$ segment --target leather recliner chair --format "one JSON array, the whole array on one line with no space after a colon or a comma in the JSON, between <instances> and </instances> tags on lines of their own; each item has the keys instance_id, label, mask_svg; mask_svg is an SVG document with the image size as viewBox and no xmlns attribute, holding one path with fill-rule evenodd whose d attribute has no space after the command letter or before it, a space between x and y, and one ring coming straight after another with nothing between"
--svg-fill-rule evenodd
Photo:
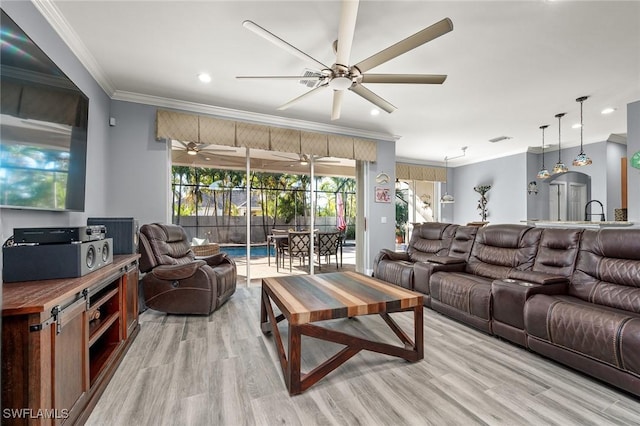
<instances>
[{"instance_id":1,"label":"leather recliner chair","mask_svg":"<svg viewBox=\"0 0 640 426\"><path fill-rule=\"evenodd\" d=\"M183 228L176 225L155 223L143 225L140 229L140 271L145 273L142 282L146 305L152 309L173 314L201 314L208 315L217 309L232 296L236 288L237 274L235 262L224 253L196 259Z\"/></svg>"}]
</instances>

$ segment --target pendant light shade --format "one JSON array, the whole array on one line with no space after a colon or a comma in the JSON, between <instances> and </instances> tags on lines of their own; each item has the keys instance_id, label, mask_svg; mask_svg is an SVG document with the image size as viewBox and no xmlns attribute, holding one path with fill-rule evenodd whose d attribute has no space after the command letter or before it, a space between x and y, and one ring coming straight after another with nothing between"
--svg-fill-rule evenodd
<instances>
[{"instance_id":1,"label":"pendant light shade","mask_svg":"<svg viewBox=\"0 0 640 426\"><path fill-rule=\"evenodd\" d=\"M543 125L539 127L542 131L542 166L536 177L539 179L544 179L549 178L550 174L548 170L545 166L545 156L544 158L545 150L545 146L544 135L545 129L549 126L547 125Z\"/></svg>"},{"instance_id":2,"label":"pendant light shade","mask_svg":"<svg viewBox=\"0 0 640 426\"><path fill-rule=\"evenodd\" d=\"M573 166L584 166L592 164L592 160L584 153L583 148L583 103L589 96L583 96L576 99L576 101L580 103L580 152L573 161Z\"/></svg>"},{"instance_id":3,"label":"pendant light shade","mask_svg":"<svg viewBox=\"0 0 640 426\"><path fill-rule=\"evenodd\" d=\"M553 169L553 174L564 173L568 171L567 166L562 162L561 157L561 119L566 113L560 113L555 115L556 118L558 118L558 135L559 133L558 142L558 161L555 165Z\"/></svg>"},{"instance_id":4,"label":"pendant light shade","mask_svg":"<svg viewBox=\"0 0 640 426\"><path fill-rule=\"evenodd\" d=\"M454 203L455 201L453 195L448 194L447 190L446 189L446 179L445 181L445 191L443 195L442 195L440 199L440 203L445 204ZM445 157L445 176L447 176L448 166L448 157Z\"/></svg>"}]
</instances>

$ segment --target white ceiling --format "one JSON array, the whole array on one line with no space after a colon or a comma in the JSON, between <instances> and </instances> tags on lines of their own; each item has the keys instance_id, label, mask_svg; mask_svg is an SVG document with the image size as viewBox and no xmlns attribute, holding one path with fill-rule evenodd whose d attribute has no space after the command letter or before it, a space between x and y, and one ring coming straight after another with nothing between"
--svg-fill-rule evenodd
<instances>
[{"instance_id":1,"label":"white ceiling","mask_svg":"<svg viewBox=\"0 0 640 426\"><path fill-rule=\"evenodd\" d=\"M626 134L626 104L640 99L640 2L603 1L361 1L351 55L353 64L447 16L452 20L455 30L370 71L377 73L414 73L449 74L444 85L394 85L372 84L366 86L399 108L392 114L369 115L372 105L353 93L345 93L341 119L331 123L331 91L309 97L284 112L275 108L310 90L296 81L241 81L234 78L241 75L296 75L304 70L307 64L242 27L242 21L250 19L322 62L333 64L332 41L337 38L340 1L55 1L42 9L49 20L57 11L56 26L111 97L123 99L144 95L276 116L279 121L293 119L397 136L396 154L400 158L440 164L446 156L460 155L462 146L469 146L466 156L449 163L454 166L526 151L529 146L540 146L540 125L549 124L546 142L557 144L558 132L556 113L567 112L562 124L562 147L579 145L579 131L570 127L579 121L578 96L591 96L584 104L584 143L606 141L610 134ZM201 72L211 73L213 82L201 84L196 77ZM500 136L510 136L505 142L491 143L487 140ZM612 115L599 114L604 107L618 108Z\"/></svg>"}]
</instances>

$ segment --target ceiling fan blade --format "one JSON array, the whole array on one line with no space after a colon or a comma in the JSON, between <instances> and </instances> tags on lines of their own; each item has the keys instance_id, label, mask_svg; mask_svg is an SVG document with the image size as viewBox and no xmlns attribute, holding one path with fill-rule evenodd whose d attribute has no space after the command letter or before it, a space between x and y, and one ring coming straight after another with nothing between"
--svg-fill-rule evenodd
<instances>
[{"instance_id":1,"label":"ceiling fan blade","mask_svg":"<svg viewBox=\"0 0 640 426\"><path fill-rule=\"evenodd\" d=\"M328 86L326 84L317 87L295 98L281 106L276 109L279 110L285 110L301 100L317 92L321 89L322 89Z\"/></svg>"},{"instance_id":2,"label":"ceiling fan blade","mask_svg":"<svg viewBox=\"0 0 640 426\"><path fill-rule=\"evenodd\" d=\"M422 30L393 45L371 56L355 65L359 70L363 73L411 50L419 46L449 32L454 28L452 22L448 17Z\"/></svg>"},{"instance_id":3,"label":"ceiling fan blade","mask_svg":"<svg viewBox=\"0 0 640 426\"><path fill-rule=\"evenodd\" d=\"M337 48L336 63L341 65L348 66L353 39L355 30L359 1L349 0L343 0L342 4L340 22L339 27Z\"/></svg>"},{"instance_id":4,"label":"ceiling fan blade","mask_svg":"<svg viewBox=\"0 0 640 426\"><path fill-rule=\"evenodd\" d=\"M411 74L365 74L362 78L362 83L376 83L399 84L443 84L447 77L446 75L433 75Z\"/></svg>"},{"instance_id":5,"label":"ceiling fan blade","mask_svg":"<svg viewBox=\"0 0 640 426\"><path fill-rule=\"evenodd\" d=\"M391 113L397 109L396 107L388 102L365 87L360 84L356 84L349 89L388 113Z\"/></svg>"},{"instance_id":6,"label":"ceiling fan blade","mask_svg":"<svg viewBox=\"0 0 640 426\"><path fill-rule=\"evenodd\" d=\"M271 42L277 46L287 51L291 54L300 58L306 61L314 64L314 66L320 69L327 69L328 67L314 58L303 52L260 26L249 20L245 20L242 25L246 28L258 35Z\"/></svg>"},{"instance_id":7,"label":"ceiling fan blade","mask_svg":"<svg viewBox=\"0 0 640 426\"><path fill-rule=\"evenodd\" d=\"M319 80L325 77L323 76L236 76L236 79L264 79L285 80Z\"/></svg>"},{"instance_id":8,"label":"ceiling fan blade","mask_svg":"<svg viewBox=\"0 0 640 426\"><path fill-rule=\"evenodd\" d=\"M336 120L340 118L342 102L344 91L342 90L334 90L333 97L333 103L332 107L331 120Z\"/></svg>"}]
</instances>

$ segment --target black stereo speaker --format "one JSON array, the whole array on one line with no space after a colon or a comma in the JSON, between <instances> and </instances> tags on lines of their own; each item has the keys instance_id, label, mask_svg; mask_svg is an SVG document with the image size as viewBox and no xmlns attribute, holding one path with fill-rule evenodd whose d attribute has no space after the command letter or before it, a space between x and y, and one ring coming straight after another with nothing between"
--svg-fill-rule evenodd
<instances>
[{"instance_id":1,"label":"black stereo speaker","mask_svg":"<svg viewBox=\"0 0 640 426\"><path fill-rule=\"evenodd\" d=\"M119 217L105 217L101 218L87 218L87 226L98 225L104 225L106 228L106 238L113 238L113 255L126 254L134 254L138 252L138 237L139 229L138 220L133 218Z\"/></svg>"},{"instance_id":2,"label":"black stereo speaker","mask_svg":"<svg viewBox=\"0 0 640 426\"><path fill-rule=\"evenodd\" d=\"M81 243L63 244L29 245L8 246L3 248L3 282L11 282L80 277L113 263L112 238Z\"/></svg>"}]
</instances>

